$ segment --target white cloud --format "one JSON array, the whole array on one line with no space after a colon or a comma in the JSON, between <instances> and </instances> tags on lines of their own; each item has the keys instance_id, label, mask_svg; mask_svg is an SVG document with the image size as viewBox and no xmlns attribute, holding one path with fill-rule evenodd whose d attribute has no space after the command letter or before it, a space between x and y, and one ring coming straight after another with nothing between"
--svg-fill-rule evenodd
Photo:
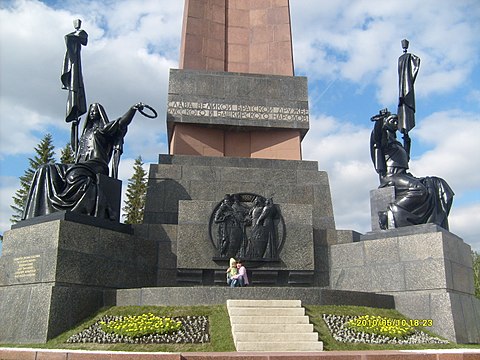
<instances>
[{"instance_id":1,"label":"white cloud","mask_svg":"<svg viewBox=\"0 0 480 360\"><path fill-rule=\"evenodd\" d=\"M449 217L449 221L450 229L454 229L456 234L462 237L464 241L472 247L472 249L480 253L480 203L457 207L454 206Z\"/></svg>"},{"instance_id":2,"label":"white cloud","mask_svg":"<svg viewBox=\"0 0 480 360\"><path fill-rule=\"evenodd\" d=\"M304 159L313 159L319 161L319 169L327 171L332 195L336 225L338 229L350 229L362 232L371 231L369 209L369 191L378 186L376 173L370 160L369 145L370 129L360 127L344 121L339 121L329 116L311 117L311 128L310 132L303 141L303 149Z\"/></svg>"},{"instance_id":3,"label":"white cloud","mask_svg":"<svg viewBox=\"0 0 480 360\"><path fill-rule=\"evenodd\" d=\"M480 22L480 8L477 0L427 0L423 1L345 0L328 1L308 0L292 0L291 5L296 71L306 74L314 88L319 80L327 84L322 93L311 92L310 108L317 108L316 103L323 96L322 105L328 100L329 88L347 89L344 94L334 93L346 105L336 113L311 113L311 129L303 144L305 159L319 160L319 169L328 171L337 227L365 232L370 230L369 207L369 191L378 186L378 179L370 160L369 147L370 121L360 126L344 118L343 111L376 112L380 107L396 105L397 89L397 59L401 53L400 40L407 37L411 42L410 50L421 57L422 63L416 86L417 97L433 103L438 93L452 96L466 84L476 82L471 73L478 64ZM134 103L142 101L153 106L159 112L159 118L152 120L137 115L128 130L120 172L125 188L133 170L133 159L140 154L146 162L156 162L158 153L166 153L165 118L168 69L177 66L183 7L183 1L134 0L104 1L58 1L53 9L38 1L22 0L2 3L0 10L0 160L15 154L24 154L27 158L46 131L54 132L54 140L63 146L69 136L69 127L64 121L64 110L67 93L60 89L60 71L65 51L64 35L72 31L72 20L80 17L89 36L89 44L81 50L88 103L98 101L104 105L111 120L120 116ZM428 147L428 151L417 151L411 163L412 171L416 176L435 175L443 177L451 184L460 199L478 191L479 175L474 164L480 149L476 138L480 121L474 111L446 103L442 109L460 109L441 112L423 108L412 135L414 149ZM462 202L452 210L451 227L458 235L470 239L480 238L479 221L472 212L479 214L477 203ZM2 210L0 226L4 227L11 215L8 205L17 185L18 179L9 178L9 183L1 181ZM352 93L361 93L366 88L373 89L370 104L352 104ZM469 86L463 102L477 107L479 90Z\"/></svg>"},{"instance_id":4,"label":"white cloud","mask_svg":"<svg viewBox=\"0 0 480 360\"><path fill-rule=\"evenodd\" d=\"M369 148L370 129L360 127L343 120L339 120L329 116L311 117L311 129L303 141L304 159L319 160L319 169L328 172L334 207L336 226L340 229L350 229L364 233L371 230L369 191L378 187L378 178L370 159ZM453 110L448 112L435 113L424 119L420 123L411 133L413 147L416 140L431 145L431 150L423 153L410 163L412 174L418 177L427 176L439 176L445 178L456 193L465 196L478 190L480 176L475 165L477 163L476 154L480 153L480 144L477 140L480 129L480 120L477 114L465 113ZM464 200L457 206L454 199L450 224L450 229L459 236L464 237L465 241L480 249L480 221L475 221L476 213L469 213L477 208L478 204L465 204Z\"/></svg>"},{"instance_id":5,"label":"white cloud","mask_svg":"<svg viewBox=\"0 0 480 360\"><path fill-rule=\"evenodd\" d=\"M476 155L480 153L480 142L477 137L480 132L480 114L467 113L455 110L434 113L423 119L419 125L412 130L412 146L415 146L415 141L421 141L431 146L430 150L423 153L420 158L415 158L411 163L411 172L417 176L436 175L445 178L456 192L478 189L480 182L480 174L477 170L479 162Z\"/></svg>"},{"instance_id":6,"label":"white cloud","mask_svg":"<svg viewBox=\"0 0 480 360\"><path fill-rule=\"evenodd\" d=\"M411 45L409 50L421 57L422 63L419 76L423 79L418 85L418 96L423 97L438 93L445 93L462 85L477 62L478 36L480 25L477 20L480 15L480 8L475 0L467 0L452 2L447 0L435 1L336 1L327 1L299 0L291 7L294 44L295 63L298 68L308 70L310 80L338 78L366 84L374 84L377 88L377 100L382 104L395 104L397 95L392 84L396 83L396 69L393 65L401 54L400 39L409 38Z\"/></svg>"},{"instance_id":7,"label":"white cloud","mask_svg":"<svg viewBox=\"0 0 480 360\"><path fill-rule=\"evenodd\" d=\"M38 1L16 1L12 6L0 9L1 43L0 62L2 78L1 86L0 115L2 130L0 154L28 153L39 140L34 132L45 132L49 126L68 130L69 126L63 121L67 92L61 89L59 77L65 50L63 36L73 30L72 20L79 17L84 20L82 26L89 34L89 44L82 48L83 71L88 103L99 102L104 105L110 118L118 117L139 100L149 104L162 114L165 109L168 78L168 69L176 66L180 39L182 5L166 2L160 7L157 1L133 1L130 6L124 2L94 3L76 8L74 3L67 2L70 11L49 8ZM165 119L160 118L149 122L139 121L148 139L143 145L157 144L165 131ZM22 139L21 146L12 147L13 139ZM131 126L130 133L136 134L135 125ZM14 129L9 124L15 124Z\"/></svg>"},{"instance_id":8,"label":"white cloud","mask_svg":"<svg viewBox=\"0 0 480 360\"><path fill-rule=\"evenodd\" d=\"M11 224L10 219L14 213L10 207L13 203L12 197L16 191L19 187L19 181L17 178L8 176L0 176L0 229L9 229Z\"/></svg>"}]
</instances>

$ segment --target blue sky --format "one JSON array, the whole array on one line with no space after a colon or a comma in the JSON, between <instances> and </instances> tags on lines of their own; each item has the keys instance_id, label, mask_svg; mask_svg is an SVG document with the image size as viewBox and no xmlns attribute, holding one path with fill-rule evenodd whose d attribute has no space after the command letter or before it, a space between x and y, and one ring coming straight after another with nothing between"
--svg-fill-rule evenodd
<instances>
[{"instance_id":1,"label":"blue sky","mask_svg":"<svg viewBox=\"0 0 480 360\"><path fill-rule=\"evenodd\" d=\"M456 193L450 219L450 230L480 252L480 176L478 155L480 151L480 69L480 3L476 0L389 0L354 0L346 1L291 0L291 11L295 72L309 78L310 130L303 142L303 159L319 161L319 169L329 173L337 229L352 229L363 233L370 230L369 190L378 187L378 179L370 160L369 149L370 117L384 106L395 112L397 95L397 60L402 52L400 42L404 37L410 40L410 51L421 57L421 67L416 81L417 125L411 132L412 144L411 172L417 176L437 175L446 179ZM90 42L83 50L82 56L88 103L101 102L111 118L122 115L129 106L139 101L155 106L160 116L155 120L136 117L128 132L119 176L126 181L131 175L134 158L141 154L146 164L157 162L158 154L166 153L165 112L169 68L177 68L184 2L180 0L62 1L4 1L0 1L0 232L8 230L11 200L35 147L46 132L52 133L58 152L69 140L69 127L63 120L67 93L61 89L59 77L65 49L63 36L73 30L72 19L81 18Z\"/></svg>"}]
</instances>

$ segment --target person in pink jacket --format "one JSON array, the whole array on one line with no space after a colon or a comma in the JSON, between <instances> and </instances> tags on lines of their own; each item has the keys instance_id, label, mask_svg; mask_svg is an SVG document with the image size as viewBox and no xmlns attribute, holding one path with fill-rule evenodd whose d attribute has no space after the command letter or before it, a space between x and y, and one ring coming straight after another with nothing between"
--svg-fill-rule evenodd
<instances>
[{"instance_id":1,"label":"person in pink jacket","mask_svg":"<svg viewBox=\"0 0 480 360\"><path fill-rule=\"evenodd\" d=\"M233 276L232 275L232 280L230 284L231 287L243 287L249 285L249 281L246 268L245 268L243 260L238 260L237 263L238 274Z\"/></svg>"}]
</instances>

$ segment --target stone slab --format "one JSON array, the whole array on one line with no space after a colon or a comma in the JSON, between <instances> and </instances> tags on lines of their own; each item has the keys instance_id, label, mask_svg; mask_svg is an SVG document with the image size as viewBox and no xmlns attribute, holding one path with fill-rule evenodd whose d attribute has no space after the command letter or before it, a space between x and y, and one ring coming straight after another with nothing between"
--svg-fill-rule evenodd
<instances>
[{"instance_id":1,"label":"stone slab","mask_svg":"<svg viewBox=\"0 0 480 360\"><path fill-rule=\"evenodd\" d=\"M210 238L208 232L210 217L216 203L205 201L188 200L179 202L179 222L177 230L177 267L183 269L219 269L224 270L226 263L217 263L212 259L217 256L216 250ZM272 269L279 270L314 270L313 231L311 223L312 210L310 205L294 204L279 204L283 216L287 227L285 241L280 253L280 260L270 265L266 263L262 268L266 270Z\"/></svg>"},{"instance_id":2,"label":"stone slab","mask_svg":"<svg viewBox=\"0 0 480 360\"><path fill-rule=\"evenodd\" d=\"M0 310L2 314L0 318L0 343L43 343L65 331L104 306L104 293L100 289L65 286L56 286L50 284L32 284L0 287Z\"/></svg>"},{"instance_id":3,"label":"stone slab","mask_svg":"<svg viewBox=\"0 0 480 360\"><path fill-rule=\"evenodd\" d=\"M222 72L170 69L167 118L168 139L171 143L174 123L208 124L217 127L264 128L299 129L303 137L309 129L309 119L307 81L306 77L236 73L221 71Z\"/></svg>"},{"instance_id":4,"label":"stone slab","mask_svg":"<svg viewBox=\"0 0 480 360\"><path fill-rule=\"evenodd\" d=\"M330 284L333 289L360 290L395 295L396 309L413 319L432 319L434 324L432 330L452 341L463 342L479 342L479 330L474 320L480 301L473 296L473 279L471 260L466 254L470 252L470 247L455 235L433 224L426 224L392 230L373 232L359 238L369 240L330 246Z\"/></svg>"},{"instance_id":5,"label":"stone slab","mask_svg":"<svg viewBox=\"0 0 480 360\"><path fill-rule=\"evenodd\" d=\"M57 282L80 285L117 288L125 288L138 286L153 285L155 281L157 261L155 241L136 237L131 235L69 221L57 220L56 221L23 227L5 232L1 267L3 271L0 280L0 285L8 285L53 282Z\"/></svg>"},{"instance_id":6,"label":"stone slab","mask_svg":"<svg viewBox=\"0 0 480 360\"><path fill-rule=\"evenodd\" d=\"M227 166L248 168L252 167L257 168L268 168L289 169L311 171L318 171L318 161L298 160L278 160L270 159L250 158L228 157L215 157L201 156L179 155L175 155L159 154L159 164L165 164L191 166L208 166L223 167Z\"/></svg>"},{"instance_id":7,"label":"stone slab","mask_svg":"<svg viewBox=\"0 0 480 360\"><path fill-rule=\"evenodd\" d=\"M209 217L215 207L223 198L225 194L244 193L253 193L268 197L272 195L275 203L280 208L285 220L287 237L282 252L292 254L288 257L282 258L280 264L266 264L264 268L272 277L279 277L277 284L305 285L307 281L313 281L315 285L328 285L328 249L320 248L322 243L327 247L327 242L336 243L335 225L327 173L318 171L318 163L314 161L280 160L247 158L212 157L181 155L159 155L159 165L152 165L150 169L148 192L144 220L146 226L171 224L178 225L176 231L169 240L172 246L162 245L163 252L172 256L164 256L161 262L168 265L158 265L166 270L173 270L175 261L179 270L177 277L181 285L201 285L206 279L215 283L224 281L217 273L226 265L213 262L212 243L208 234ZM273 284L266 273L257 275L261 285ZM160 230L156 241L166 241L165 233ZM326 230L331 230L327 237ZM307 239L303 243L300 239Z\"/></svg>"},{"instance_id":8,"label":"stone slab","mask_svg":"<svg viewBox=\"0 0 480 360\"><path fill-rule=\"evenodd\" d=\"M386 211L387 207L391 203L395 200L395 188L391 186L383 188L375 189L370 191L370 198L371 220L371 225L372 231L377 231L381 230L380 228L379 221L378 212L382 211Z\"/></svg>"},{"instance_id":9,"label":"stone slab","mask_svg":"<svg viewBox=\"0 0 480 360\"><path fill-rule=\"evenodd\" d=\"M388 291L443 289L473 294L473 282L471 257L465 255L470 252L470 246L466 244L457 236L433 224L428 224L425 226L419 225L406 228L384 231L384 237L361 242L333 245L330 249L332 274L336 277L331 280L343 289L355 289L363 283L364 279L359 279L362 275L355 275L355 272L367 272L378 277L375 267L379 264L384 264L399 268L392 281ZM366 286L368 291L385 291L373 286L376 282L369 282ZM399 284L395 290L394 284Z\"/></svg>"},{"instance_id":10,"label":"stone slab","mask_svg":"<svg viewBox=\"0 0 480 360\"><path fill-rule=\"evenodd\" d=\"M421 358L425 360L475 360L480 356L480 349L437 349L401 351L395 350L326 351L292 352L214 352L162 353L140 352L122 352L71 350L57 350L22 348L0 348L0 355L3 360L88 360L97 359L120 360L214 360L314 360L321 359L330 360L334 359L343 360L377 360L381 359L414 360Z\"/></svg>"},{"instance_id":11,"label":"stone slab","mask_svg":"<svg viewBox=\"0 0 480 360\"><path fill-rule=\"evenodd\" d=\"M421 234L429 233L442 232L448 233L459 238L459 237L451 233L439 226L430 222L429 224L425 224L415 225L393 229L373 231L360 236L360 240L364 241L369 240L381 239L389 237L402 236Z\"/></svg>"},{"instance_id":12,"label":"stone slab","mask_svg":"<svg viewBox=\"0 0 480 360\"><path fill-rule=\"evenodd\" d=\"M125 233L132 234L133 232L131 225L105 219L98 218L69 211L60 211L48 215L40 216L34 218L23 220L11 226L11 229L17 229L33 225L59 220L63 220L97 227Z\"/></svg>"},{"instance_id":13,"label":"stone slab","mask_svg":"<svg viewBox=\"0 0 480 360\"><path fill-rule=\"evenodd\" d=\"M228 299L265 300L300 300L305 305L352 305L385 308L395 308L393 295L381 295L373 293L349 291L332 290L316 287L256 287L232 288L225 286L197 286L195 287L162 287L131 289L121 289L117 290L116 306L138 305L179 306L202 305L212 305L225 304Z\"/></svg>"}]
</instances>

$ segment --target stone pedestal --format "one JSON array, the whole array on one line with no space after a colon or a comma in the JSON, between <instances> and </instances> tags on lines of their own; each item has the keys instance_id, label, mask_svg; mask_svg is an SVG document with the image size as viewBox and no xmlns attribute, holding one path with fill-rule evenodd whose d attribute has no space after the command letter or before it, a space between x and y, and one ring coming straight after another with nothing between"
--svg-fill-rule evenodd
<instances>
[{"instance_id":1,"label":"stone pedestal","mask_svg":"<svg viewBox=\"0 0 480 360\"><path fill-rule=\"evenodd\" d=\"M271 197L278 206L285 223L285 239L279 253L278 261L255 264L246 262L254 285L299 286L328 286L328 267L327 240L335 231L333 211L327 174L317 170L318 164L312 161L301 161L173 155L161 155L159 164L151 165L144 219L145 224L140 227L147 237L158 242L163 251L159 253L159 285L225 285L225 270L228 266L228 260L215 261L216 250L209 236L209 222L214 207L223 199L225 194L250 193Z\"/></svg>"},{"instance_id":2,"label":"stone pedestal","mask_svg":"<svg viewBox=\"0 0 480 360\"><path fill-rule=\"evenodd\" d=\"M28 343L45 342L73 326L78 322L109 303L109 297L116 288L130 288L154 285L156 272L156 244L152 241L135 237L130 234L71 221L58 220L59 212L49 221L43 216L45 222L12 229L4 234L3 254L0 260L0 336L0 343Z\"/></svg>"},{"instance_id":3,"label":"stone pedestal","mask_svg":"<svg viewBox=\"0 0 480 360\"><path fill-rule=\"evenodd\" d=\"M461 343L480 343L480 301L473 296L474 291L471 249L462 239L434 224L427 224L389 230L372 232L362 236L360 242L334 245L330 247L331 281L332 289L374 292L395 295L396 310L414 319L433 319L432 330L447 339Z\"/></svg>"},{"instance_id":4,"label":"stone pedestal","mask_svg":"<svg viewBox=\"0 0 480 360\"><path fill-rule=\"evenodd\" d=\"M308 94L307 79L303 77L189 70L180 70L170 69L167 117L167 129L170 155L192 155L301 160L301 142L309 128Z\"/></svg>"},{"instance_id":5,"label":"stone pedestal","mask_svg":"<svg viewBox=\"0 0 480 360\"><path fill-rule=\"evenodd\" d=\"M379 223L379 218L378 213L382 211L382 212L387 210L389 204L395 201L395 187L390 186L383 188L375 189L370 191L371 227L373 231L381 230Z\"/></svg>"}]
</instances>

